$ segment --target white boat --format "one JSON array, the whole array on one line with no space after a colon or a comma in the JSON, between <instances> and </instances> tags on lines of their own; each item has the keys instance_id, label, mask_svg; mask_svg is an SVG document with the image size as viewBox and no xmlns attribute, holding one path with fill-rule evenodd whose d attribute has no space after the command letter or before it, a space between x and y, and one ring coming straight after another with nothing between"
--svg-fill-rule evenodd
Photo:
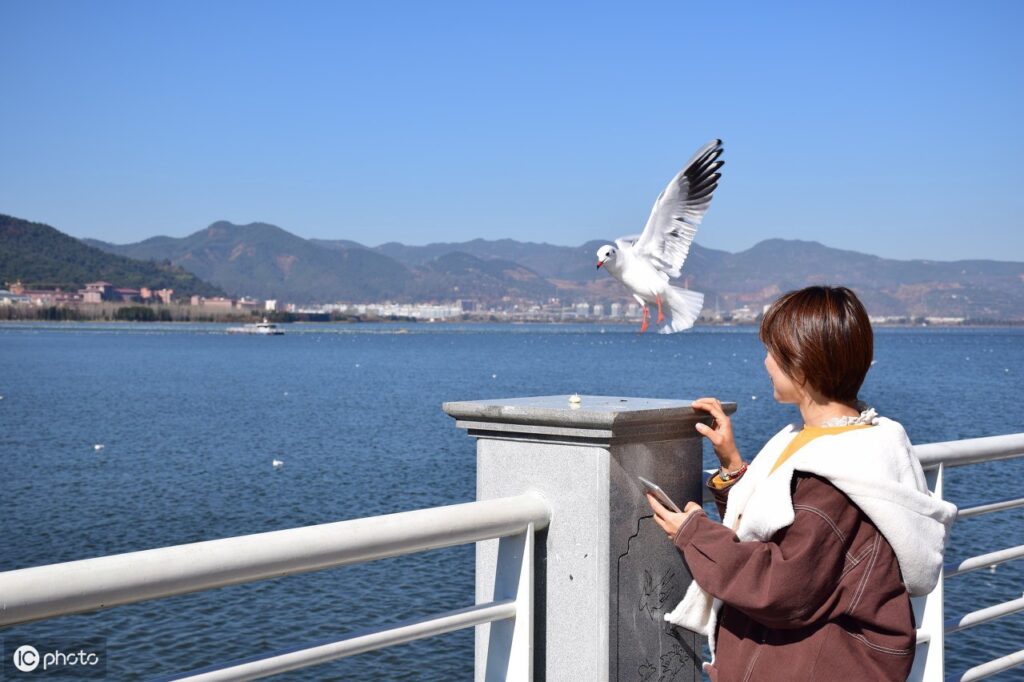
<instances>
[{"instance_id":1,"label":"white boat","mask_svg":"<svg viewBox=\"0 0 1024 682\"><path fill-rule=\"evenodd\" d=\"M260 323L250 324L246 324L240 327L231 327L227 329L227 333L236 334L274 335L283 335L284 331L278 327L275 323L268 322L266 318Z\"/></svg>"}]
</instances>

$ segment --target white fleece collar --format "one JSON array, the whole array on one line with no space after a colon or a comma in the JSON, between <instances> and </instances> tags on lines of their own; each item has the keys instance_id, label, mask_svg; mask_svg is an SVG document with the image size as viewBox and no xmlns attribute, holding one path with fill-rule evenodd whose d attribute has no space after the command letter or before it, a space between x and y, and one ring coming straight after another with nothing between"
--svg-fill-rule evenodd
<instances>
[{"instance_id":1,"label":"white fleece collar","mask_svg":"<svg viewBox=\"0 0 1024 682\"><path fill-rule=\"evenodd\" d=\"M790 492L791 480L796 470L823 477L848 496L875 525L894 549L906 587L912 596L926 594L934 588L942 571L944 547L949 528L956 516L956 506L935 497L928 491L922 469L903 428L898 422L878 417L874 426L821 436L806 444L772 473L772 466L800 428L791 424L774 436L749 465L746 474L731 488L723 524L734 529L741 541L765 541L793 522L794 512ZM719 602L702 590L694 580L681 601L672 612L665 615L666 620L708 636L714 651L713 636Z\"/></svg>"}]
</instances>

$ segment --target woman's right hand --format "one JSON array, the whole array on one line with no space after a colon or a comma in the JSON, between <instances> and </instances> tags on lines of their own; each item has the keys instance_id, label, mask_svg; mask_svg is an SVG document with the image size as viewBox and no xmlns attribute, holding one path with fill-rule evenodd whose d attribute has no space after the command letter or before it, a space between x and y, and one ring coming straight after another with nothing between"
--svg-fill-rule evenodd
<instances>
[{"instance_id":1,"label":"woman's right hand","mask_svg":"<svg viewBox=\"0 0 1024 682\"><path fill-rule=\"evenodd\" d=\"M707 412L713 417L713 423L711 427L701 423L696 424L696 430L710 441L714 450L720 461L722 467L729 471L734 471L742 466L742 458L736 446L730 419L725 413L719 400L712 397L704 397L692 402L692 408Z\"/></svg>"}]
</instances>

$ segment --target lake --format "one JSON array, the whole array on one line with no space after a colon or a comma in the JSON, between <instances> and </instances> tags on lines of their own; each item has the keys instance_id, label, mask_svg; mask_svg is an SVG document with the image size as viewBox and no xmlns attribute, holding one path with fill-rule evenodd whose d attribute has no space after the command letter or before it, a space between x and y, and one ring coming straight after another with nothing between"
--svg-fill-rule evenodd
<instances>
[{"instance_id":1,"label":"lake","mask_svg":"<svg viewBox=\"0 0 1024 682\"><path fill-rule=\"evenodd\" d=\"M753 328L706 327L675 335L636 334L633 326L563 325L289 325L283 337L233 336L218 325L150 324L1 324L0 329L0 516L2 523L1 570L474 500L476 444L440 410L443 401L573 393L687 399L710 394L739 403L734 420L739 448L748 457L797 413L775 403L763 364L763 349ZM19 626L0 633L7 641L78 637L106 637L110 679L135 679L181 671L469 605L473 602L473 548L466 546ZM875 358L861 396L881 413L903 423L915 444L1024 431L1024 329L913 329L878 329ZM279 679L472 679L473 636L468 630L285 675ZM961 506L1023 495L1024 460L950 470L946 496ZM1022 595L1024 570L1019 561L947 582L947 617ZM954 671L1021 648L1024 626L1019 614L947 638L947 670ZM957 522L948 561L1024 542L1024 508Z\"/></svg>"}]
</instances>

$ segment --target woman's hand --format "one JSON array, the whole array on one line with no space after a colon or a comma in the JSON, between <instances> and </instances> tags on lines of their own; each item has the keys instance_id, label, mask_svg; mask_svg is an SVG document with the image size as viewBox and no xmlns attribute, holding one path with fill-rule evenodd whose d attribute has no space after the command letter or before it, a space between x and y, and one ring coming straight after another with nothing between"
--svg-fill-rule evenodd
<instances>
[{"instance_id":1,"label":"woman's hand","mask_svg":"<svg viewBox=\"0 0 1024 682\"><path fill-rule=\"evenodd\" d=\"M734 471L742 466L742 458L736 446L730 419L723 411L721 403L717 398L707 397L693 401L692 406L695 410L707 411L713 418L712 428L700 422L696 426L696 430L710 441L714 450L720 461L722 467L729 471Z\"/></svg>"},{"instance_id":2,"label":"woman's hand","mask_svg":"<svg viewBox=\"0 0 1024 682\"><path fill-rule=\"evenodd\" d=\"M665 507L651 494L647 492L646 496L649 504L654 512L654 520L667 534L670 539L674 539L679 529L693 511L701 510L701 506L694 502L687 502L682 513L675 512Z\"/></svg>"}]
</instances>

